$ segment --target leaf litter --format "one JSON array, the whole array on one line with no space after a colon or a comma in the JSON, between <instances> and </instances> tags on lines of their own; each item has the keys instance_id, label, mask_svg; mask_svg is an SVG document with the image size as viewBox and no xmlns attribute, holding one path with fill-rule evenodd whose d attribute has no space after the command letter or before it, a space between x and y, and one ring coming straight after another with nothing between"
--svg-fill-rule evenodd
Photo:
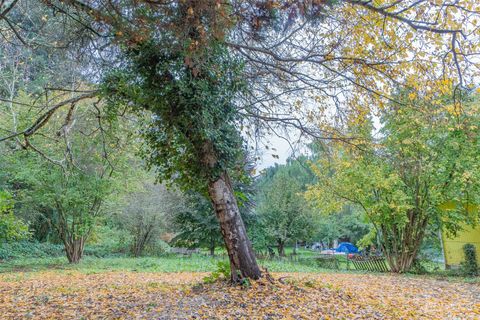
<instances>
[{"instance_id":1,"label":"leaf litter","mask_svg":"<svg viewBox=\"0 0 480 320\"><path fill-rule=\"evenodd\" d=\"M0 318L5 319L326 319L480 319L480 284L435 279L430 277L415 277L392 275L335 273L279 273L272 275L278 280L272 283L266 280L252 281L248 286L232 286L222 281L212 284L203 284L202 279L207 273L182 272L178 273L110 272L87 274L75 271L55 271L0 274Z\"/></svg>"}]
</instances>

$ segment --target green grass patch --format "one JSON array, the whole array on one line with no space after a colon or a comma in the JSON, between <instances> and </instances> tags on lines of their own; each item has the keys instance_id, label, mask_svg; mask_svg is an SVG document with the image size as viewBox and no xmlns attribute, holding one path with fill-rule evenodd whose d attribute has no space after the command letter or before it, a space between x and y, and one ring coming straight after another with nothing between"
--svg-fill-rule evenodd
<instances>
[{"instance_id":1,"label":"green grass patch","mask_svg":"<svg viewBox=\"0 0 480 320\"><path fill-rule=\"evenodd\" d=\"M137 258L127 257L109 257L101 258L90 256L84 257L79 264L69 264L65 257L43 258L22 258L10 260L0 263L0 272L24 272L50 270L54 269L63 270L74 270L89 273L112 271L155 272L210 272L215 269L218 262L226 259L219 257L212 257L198 254L189 256L173 255L168 255L160 257L141 257ZM326 272L315 265L314 261L302 262L289 261L287 258L283 260L259 260L260 265L272 272Z\"/></svg>"}]
</instances>

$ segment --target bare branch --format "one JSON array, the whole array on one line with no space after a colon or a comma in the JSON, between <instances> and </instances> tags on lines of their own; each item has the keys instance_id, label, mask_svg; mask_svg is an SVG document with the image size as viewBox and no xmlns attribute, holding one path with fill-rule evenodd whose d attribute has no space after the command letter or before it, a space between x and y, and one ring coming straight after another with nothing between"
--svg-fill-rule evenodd
<instances>
[{"instance_id":1,"label":"bare branch","mask_svg":"<svg viewBox=\"0 0 480 320\"><path fill-rule=\"evenodd\" d=\"M92 98L98 95L98 91L91 91L93 92L86 93L58 103L51 107L44 113L29 127L21 132L17 132L6 137L0 138L0 142L4 141L20 136L28 137L31 136L45 125L51 117L57 110L66 105L71 105L76 103L82 100Z\"/></svg>"}]
</instances>

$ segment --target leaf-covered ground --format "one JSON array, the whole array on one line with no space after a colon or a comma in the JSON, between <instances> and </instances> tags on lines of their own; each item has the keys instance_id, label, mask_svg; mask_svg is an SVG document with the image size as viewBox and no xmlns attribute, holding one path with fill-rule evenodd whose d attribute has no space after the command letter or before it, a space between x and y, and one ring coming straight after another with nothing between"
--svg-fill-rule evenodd
<instances>
[{"instance_id":1,"label":"leaf-covered ground","mask_svg":"<svg viewBox=\"0 0 480 320\"><path fill-rule=\"evenodd\" d=\"M427 278L386 275L375 275L336 273L326 274L273 274L276 279L282 279L273 283L266 281L253 282L250 287L232 287L222 283L212 284L201 284L205 273L164 273L110 272L87 274L76 271L59 270L27 273L9 272L0 275L0 319L186 319L190 318L219 319L451 319L480 319L480 287L478 283L438 280Z\"/></svg>"}]
</instances>

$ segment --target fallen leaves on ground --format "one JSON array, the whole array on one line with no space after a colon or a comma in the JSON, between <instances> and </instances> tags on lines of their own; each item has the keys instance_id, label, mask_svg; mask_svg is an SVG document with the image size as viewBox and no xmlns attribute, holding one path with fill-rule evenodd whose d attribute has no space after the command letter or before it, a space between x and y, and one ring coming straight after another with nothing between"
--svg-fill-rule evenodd
<instances>
[{"instance_id":1,"label":"fallen leaves on ground","mask_svg":"<svg viewBox=\"0 0 480 320\"><path fill-rule=\"evenodd\" d=\"M5 319L210 319L413 319L480 319L480 284L393 275L344 274L275 274L274 277L282 280L271 283L265 280L252 282L248 287L231 286L225 283L201 284L205 273L155 273L111 272L92 274L68 271L50 271L33 273L9 273L0 275L0 318Z\"/></svg>"}]
</instances>

